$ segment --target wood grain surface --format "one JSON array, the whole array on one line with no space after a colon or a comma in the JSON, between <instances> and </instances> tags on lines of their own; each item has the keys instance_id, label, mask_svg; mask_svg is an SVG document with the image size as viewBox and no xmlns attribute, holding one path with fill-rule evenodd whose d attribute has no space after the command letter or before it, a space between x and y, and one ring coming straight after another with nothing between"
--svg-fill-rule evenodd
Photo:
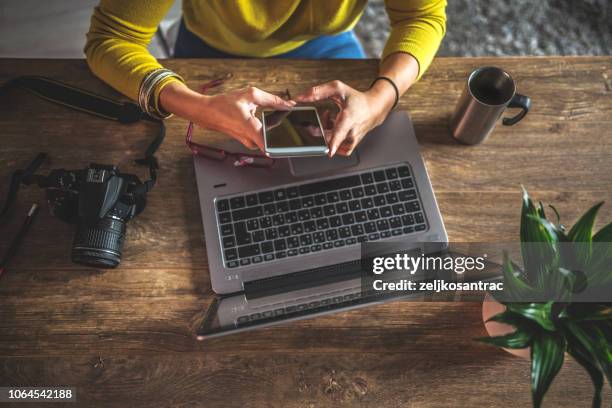
<instances>
[{"instance_id":1,"label":"wood grain surface","mask_svg":"<svg viewBox=\"0 0 612 408\"><path fill-rule=\"evenodd\" d=\"M130 223L121 268L105 271L88 269L69 262L74 228L49 215L42 190L23 187L14 210L0 222L0 253L4 253L33 201L44 205L16 259L0 282L0 386L77 386L77 400L87 406L319 407L324 406L368 406L383 407L530 406L529 363L472 340L484 334L480 303L429 303L397 302L197 343L194 332L212 298L193 168L189 151L184 146L185 121L174 117L168 121L168 136L158 155L162 167L157 187L150 195L146 211ZM550 57L542 58L440 58L400 102L411 114L451 241L480 242L512 241L517 240L521 184L537 199L556 205L568 225L593 203L604 200L599 226L612 219L612 57ZM38 151L48 152L52 160L41 171L59 167L79 169L91 162L120 164L122 170L147 175L129 161L139 156L155 130L148 123L122 126L59 107L22 92L12 90L0 102L0 198L6 193L11 172L26 165ZM357 88L365 89L376 74L378 61L202 60L168 60L164 64L180 73L193 88L219 76L232 75L223 90L252 85L280 94L288 87L292 93L321 82L338 78ZM513 74L519 91L531 97L534 105L525 120L513 127L499 127L486 143L477 147L460 146L449 137L447 122L470 70L483 65L498 65ZM45 75L116 98L120 96L91 75L83 60L0 60L0 82L24 74ZM576 363L568 360L545 399L545 407L589 407L592 390L588 377ZM612 394L606 385L603 406L610 406Z\"/></svg>"}]
</instances>

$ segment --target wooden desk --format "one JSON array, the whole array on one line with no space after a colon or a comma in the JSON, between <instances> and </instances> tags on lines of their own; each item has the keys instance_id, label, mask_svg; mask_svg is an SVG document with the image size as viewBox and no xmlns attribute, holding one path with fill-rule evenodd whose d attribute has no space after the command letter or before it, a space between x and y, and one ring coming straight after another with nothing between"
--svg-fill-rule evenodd
<instances>
[{"instance_id":1,"label":"wooden desk","mask_svg":"<svg viewBox=\"0 0 612 408\"><path fill-rule=\"evenodd\" d=\"M528 362L471 340L485 334L479 303L393 303L198 343L193 333L212 297L191 157L183 142L186 121L175 118L168 121L168 136L159 153L161 176L144 213L129 224L124 256L120 269L99 272L72 264L69 258L74 229L49 215L45 205L18 257L0 281L0 385L77 386L78 400L88 406L118 404L146 406L267 407L374 406L497 407L530 405ZM521 183L537 198L555 204L568 224L596 201L607 200L598 224L612 219L612 58L485 58L437 59L425 76L400 102L412 115L449 235L452 241L491 242L517 240ZM144 124L120 126L41 101L25 93L11 92L8 100L0 101L0 193L3 198L11 171L28 163L39 150L49 152L53 167L80 168L91 162L124 164L139 155L153 131ZM447 120L471 69L485 65L504 66L517 80L519 91L532 97L533 111L517 127L498 127L492 138L480 147L464 147L449 140ZM229 88L251 84L272 91L299 88L337 78L363 89L376 74L377 61L286 61L244 60L221 61L175 60L166 62L195 86L219 74L234 73ZM0 81L24 74L45 75L112 96L117 95L92 76L83 60L0 60ZM545 406L589 407L592 390L587 374L575 363L568 360L545 399ZM43 201L43 191L33 187L22 189L14 213L0 223L0 254L6 248L32 201ZM612 393L605 387L604 406L610 405ZM145 172L126 165L122 169Z\"/></svg>"}]
</instances>

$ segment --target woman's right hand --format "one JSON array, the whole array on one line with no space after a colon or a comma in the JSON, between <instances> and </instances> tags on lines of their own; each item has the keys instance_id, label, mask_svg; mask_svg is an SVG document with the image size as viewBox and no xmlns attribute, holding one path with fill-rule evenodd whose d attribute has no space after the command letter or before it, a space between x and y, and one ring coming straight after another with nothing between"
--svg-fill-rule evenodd
<instances>
[{"instance_id":1,"label":"woman's right hand","mask_svg":"<svg viewBox=\"0 0 612 408\"><path fill-rule=\"evenodd\" d=\"M160 93L159 102L163 109L193 122L200 127L221 132L234 138L250 149L259 148L263 153L264 149L262 122L256 116L256 108L269 108L279 110L287 110L295 106L295 102L285 100L278 96L266 92L254 87L249 87L238 90L212 96L203 95L189 89L184 83L174 82L165 86Z\"/></svg>"}]
</instances>

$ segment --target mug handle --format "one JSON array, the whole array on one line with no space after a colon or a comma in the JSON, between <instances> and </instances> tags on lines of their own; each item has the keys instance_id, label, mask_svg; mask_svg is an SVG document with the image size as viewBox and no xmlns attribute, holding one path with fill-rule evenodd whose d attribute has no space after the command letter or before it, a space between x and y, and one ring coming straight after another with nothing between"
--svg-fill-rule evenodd
<instances>
[{"instance_id":1,"label":"mug handle","mask_svg":"<svg viewBox=\"0 0 612 408\"><path fill-rule=\"evenodd\" d=\"M512 117L503 118L502 124L506 126L511 126L517 123L524 118L529 111L531 106L531 101L530 97L516 93L508 105L508 107L513 108L521 108L521 112L519 112L516 116Z\"/></svg>"}]
</instances>

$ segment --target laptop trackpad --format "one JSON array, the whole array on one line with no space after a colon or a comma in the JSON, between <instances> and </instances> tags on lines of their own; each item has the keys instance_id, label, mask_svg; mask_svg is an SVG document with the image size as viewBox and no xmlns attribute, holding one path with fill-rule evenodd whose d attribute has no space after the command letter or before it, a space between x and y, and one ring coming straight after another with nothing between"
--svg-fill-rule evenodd
<instances>
[{"instance_id":1,"label":"laptop trackpad","mask_svg":"<svg viewBox=\"0 0 612 408\"><path fill-rule=\"evenodd\" d=\"M354 151L352 155L348 157L337 155L330 159L326 156L310 157L304 157L290 158L289 162L291 174L296 177L302 177L320 174L323 173L332 173L339 170L359 165L358 151Z\"/></svg>"}]
</instances>

